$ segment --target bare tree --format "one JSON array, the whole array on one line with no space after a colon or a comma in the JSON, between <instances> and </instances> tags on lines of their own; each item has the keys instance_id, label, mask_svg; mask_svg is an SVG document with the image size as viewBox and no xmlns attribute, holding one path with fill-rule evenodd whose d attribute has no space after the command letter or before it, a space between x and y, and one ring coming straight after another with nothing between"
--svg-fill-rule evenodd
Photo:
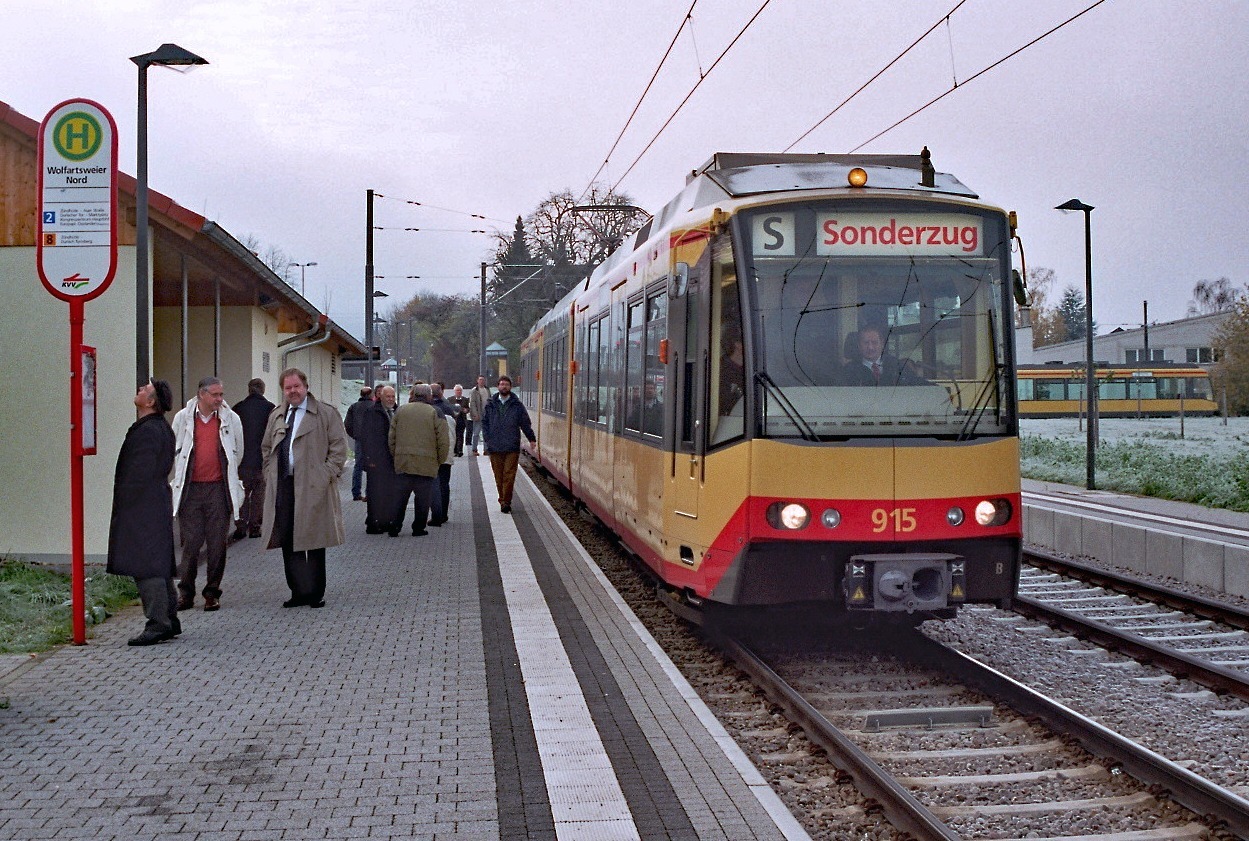
<instances>
[{"instance_id":1,"label":"bare tree","mask_svg":"<svg viewBox=\"0 0 1249 841\"><path fill-rule=\"evenodd\" d=\"M1228 277L1221 277L1216 280L1198 280L1193 289L1193 297L1188 304L1187 315L1191 317L1229 311L1233 309L1244 297L1244 290L1233 286Z\"/></svg>"},{"instance_id":2,"label":"bare tree","mask_svg":"<svg viewBox=\"0 0 1249 841\"><path fill-rule=\"evenodd\" d=\"M264 246L258 237L253 234L246 234L239 238L239 242L274 272L286 282L290 283L287 276L293 264L291 258L280 248L276 246Z\"/></svg>"}]
</instances>

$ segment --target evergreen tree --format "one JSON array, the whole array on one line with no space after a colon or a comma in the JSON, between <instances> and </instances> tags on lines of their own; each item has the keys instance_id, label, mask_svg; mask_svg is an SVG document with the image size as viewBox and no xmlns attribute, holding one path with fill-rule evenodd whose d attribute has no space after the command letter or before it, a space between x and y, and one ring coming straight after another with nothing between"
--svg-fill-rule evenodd
<instances>
[{"instance_id":1,"label":"evergreen tree","mask_svg":"<svg viewBox=\"0 0 1249 841\"><path fill-rule=\"evenodd\" d=\"M1079 290L1072 286L1067 286L1063 290L1058 307L1058 312L1068 341L1083 339L1086 335L1086 309L1084 297Z\"/></svg>"}]
</instances>

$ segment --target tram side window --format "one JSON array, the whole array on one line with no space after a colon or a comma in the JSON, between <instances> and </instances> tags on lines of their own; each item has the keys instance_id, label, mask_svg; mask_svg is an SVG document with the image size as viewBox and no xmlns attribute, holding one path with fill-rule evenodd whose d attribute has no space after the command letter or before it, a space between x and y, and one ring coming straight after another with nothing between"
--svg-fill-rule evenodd
<instances>
[{"instance_id":1,"label":"tram side window","mask_svg":"<svg viewBox=\"0 0 1249 841\"><path fill-rule=\"evenodd\" d=\"M641 432L642 426L643 386L645 323L645 299L640 298L628 304L627 320L626 380L625 385L625 430Z\"/></svg>"},{"instance_id":2,"label":"tram side window","mask_svg":"<svg viewBox=\"0 0 1249 841\"><path fill-rule=\"evenodd\" d=\"M713 256L713 322L715 326L713 346L718 348L710 396L713 404L709 413L712 424L710 440L714 443L724 442L743 435L745 431L745 381L742 316L735 268L731 249L724 243L718 246Z\"/></svg>"},{"instance_id":3,"label":"tram side window","mask_svg":"<svg viewBox=\"0 0 1249 841\"><path fill-rule=\"evenodd\" d=\"M1123 400L1127 398L1127 383L1121 380L1112 380L1099 383L1097 394L1099 400Z\"/></svg>"},{"instance_id":4,"label":"tram side window","mask_svg":"<svg viewBox=\"0 0 1249 841\"><path fill-rule=\"evenodd\" d=\"M598 344L601 319L589 323L584 333L583 370L580 380L581 406L580 414L587 422L598 422Z\"/></svg>"},{"instance_id":5,"label":"tram side window","mask_svg":"<svg viewBox=\"0 0 1249 841\"><path fill-rule=\"evenodd\" d=\"M598 395L597 401L598 409L597 423L608 425L613 403L613 386L615 379L613 363L611 321L605 314L599 321L599 348L597 358L597 375L596 379Z\"/></svg>"},{"instance_id":6,"label":"tram side window","mask_svg":"<svg viewBox=\"0 0 1249 841\"><path fill-rule=\"evenodd\" d=\"M667 337L667 319L668 303L666 291L661 291L647 298L645 348L645 371L643 388L642 429L645 433L658 436L663 434L663 407L666 393L665 368L659 357L660 342Z\"/></svg>"},{"instance_id":7,"label":"tram side window","mask_svg":"<svg viewBox=\"0 0 1249 841\"><path fill-rule=\"evenodd\" d=\"M1018 401L1029 401L1040 398L1034 397L1036 381L1021 378L1017 380L1016 386L1017 394Z\"/></svg>"},{"instance_id":8,"label":"tram side window","mask_svg":"<svg viewBox=\"0 0 1249 841\"><path fill-rule=\"evenodd\" d=\"M1064 383L1060 381L1035 381L1034 386L1035 400L1060 400L1064 399ZM1021 399L1026 399L1021 395Z\"/></svg>"}]
</instances>

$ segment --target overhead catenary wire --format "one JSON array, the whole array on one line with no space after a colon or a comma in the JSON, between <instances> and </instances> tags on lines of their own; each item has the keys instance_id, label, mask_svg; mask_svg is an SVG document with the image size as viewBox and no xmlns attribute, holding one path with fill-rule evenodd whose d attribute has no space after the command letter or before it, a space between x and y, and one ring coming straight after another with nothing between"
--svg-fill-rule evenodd
<instances>
[{"instance_id":1,"label":"overhead catenary wire","mask_svg":"<svg viewBox=\"0 0 1249 841\"><path fill-rule=\"evenodd\" d=\"M853 148L850 152L856 152L909 120L946 97L953 92L992 70L1091 11L1107 0L1098 0L1079 12L972 75L960 85L956 84L889 126Z\"/></svg>"},{"instance_id":2,"label":"overhead catenary wire","mask_svg":"<svg viewBox=\"0 0 1249 841\"><path fill-rule=\"evenodd\" d=\"M653 85L658 75L670 56L681 33L689 23L698 0L694 0L683 17L666 50L655 69L604 159L595 173L590 179L589 184L581 194L582 199L606 167Z\"/></svg>"},{"instance_id":3,"label":"overhead catenary wire","mask_svg":"<svg viewBox=\"0 0 1249 841\"><path fill-rule=\"evenodd\" d=\"M949 18L964 5L967 0L960 0L953 8L935 22L923 33L901 52L828 113L784 149L783 153L789 151L842 109L927 38L944 22L948 25Z\"/></svg>"},{"instance_id":4,"label":"overhead catenary wire","mask_svg":"<svg viewBox=\"0 0 1249 841\"><path fill-rule=\"evenodd\" d=\"M772 0L765 0L758 9L716 59L700 77L684 98L638 155L620 177L616 180L611 189L615 191L618 186L631 172L659 138L689 101L697 90L715 68L759 17Z\"/></svg>"},{"instance_id":5,"label":"overhead catenary wire","mask_svg":"<svg viewBox=\"0 0 1249 841\"><path fill-rule=\"evenodd\" d=\"M376 198L382 198L407 204L450 213L467 216L487 221L493 221L507 224L507 220L503 220L479 214L443 207L420 201L390 197L375 191L373 195Z\"/></svg>"}]
</instances>

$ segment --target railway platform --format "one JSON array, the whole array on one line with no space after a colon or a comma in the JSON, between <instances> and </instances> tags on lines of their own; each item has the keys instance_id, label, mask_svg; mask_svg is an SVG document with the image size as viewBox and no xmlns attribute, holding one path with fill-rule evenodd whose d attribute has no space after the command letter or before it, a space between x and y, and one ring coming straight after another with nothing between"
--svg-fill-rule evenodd
<instances>
[{"instance_id":1,"label":"railway platform","mask_svg":"<svg viewBox=\"0 0 1249 841\"><path fill-rule=\"evenodd\" d=\"M1214 591L1249 598L1249 514L1208 508L1194 504L1025 479L1023 483L1023 520L1025 544L1079 557L1088 557L1123 568L1209 588Z\"/></svg>"},{"instance_id":2,"label":"railway platform","mask_svg":"<svg viewBox=\"0 0 1249 841\"><path fill-rule=\"evenodd\" d=\"M344 498L347 544L329 551L326 607L282 609L286 591L280 553L246 539L230 547L219 612L184 611L182 637L147 649L125 645L143 624L137 606L97 627L90 642L0 667L0 839L141 838L247 841L362 838L401 839L801 839L807 835L599 572L522 471L510 517L498 511L488 459L469 456L454 463L450 522L418 539L407 528L399 538L364 534L364 504Z\"/></svg>"}]
</instances>

